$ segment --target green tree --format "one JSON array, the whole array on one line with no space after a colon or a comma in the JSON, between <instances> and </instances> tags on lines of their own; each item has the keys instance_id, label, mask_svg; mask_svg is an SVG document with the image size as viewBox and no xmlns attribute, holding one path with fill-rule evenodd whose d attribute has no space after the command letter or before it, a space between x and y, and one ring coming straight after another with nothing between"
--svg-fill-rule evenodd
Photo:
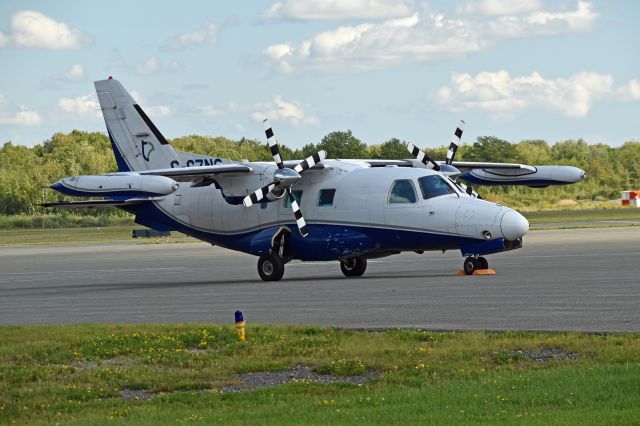
<instances>
[{"instance_id":1,"label":"green tree","mask_svg":"<svg viewBox=\"0 0 640 426\"><path fill-rule=\"evenodd\" d=\"M393 138L379 145L374 145L369 148L370 157L376 159L403 159L410 158L411 156L407 149L407 143L396 138Z\"/></svg>"},{"instance_id":2,"label":"green tree","mask_svg":"<svg viewBox=\"0 0 640 426\"><path fill-rule=\"evenodd\" d=\"M351 129L346 131L337 131L327 134L317 146L317 150L325 150L329 158L345 159L354 158L364 158L367 153L367 145L352 135Z\"/></svg>"},{"instance_id":3,"label":"green tree","mask_svg":"<svg viewBox=\"0 0 640 426\"><path fill-rule=\"evenodd\" d=\"M472 146L464 145L460 148L460 152L466 161L500 162L510 162L517 161L517 151L514 145L504 140L491 136L482 136L477 138L476 142Z\"/></svg>"}]
</instances>

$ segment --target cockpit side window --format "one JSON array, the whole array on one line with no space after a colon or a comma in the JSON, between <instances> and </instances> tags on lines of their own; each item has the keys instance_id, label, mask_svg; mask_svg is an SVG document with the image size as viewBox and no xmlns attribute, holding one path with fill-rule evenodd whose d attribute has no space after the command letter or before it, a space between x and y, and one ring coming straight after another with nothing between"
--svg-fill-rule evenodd
<instances>
[{"instance_id":1,"label":"cockpit side window","mask_svg":"<svg viewBox=\"0 0 640 426\"><path fill-rule=\"evenodd\" d=\"M439 175L432 175L428 176L425 176L418 179L422 193L424 199L427 199L449 194L455 194L454 189Z\"/></svg>"},{"instance_id":2,"label":"cockpit side window","mask_svg":"<svg viewBox=\"0 0 640 426\"><path fill-rule=\"evenodd\" d=\"M417 199L413 183L411 180L396 180L393 184L391 190L389 194L388 203L416 203Z\"/></svg>"}]
</instances>

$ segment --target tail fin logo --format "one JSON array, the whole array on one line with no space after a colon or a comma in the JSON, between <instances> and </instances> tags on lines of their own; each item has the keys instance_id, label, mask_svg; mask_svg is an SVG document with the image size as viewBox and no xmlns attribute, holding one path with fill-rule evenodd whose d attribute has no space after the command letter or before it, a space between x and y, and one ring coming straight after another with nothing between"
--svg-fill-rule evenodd
<instances>
[{"instance_id":1,"label":"tail fin logo","mask_svg":"<svg viewBox=\"0 0 640 426\"><path fill-rule=\"evenodd\" d=\"M149 162L150 160L149 155L150 157L151 152L153 152L155 148L153 144L149 142L143 140L141 143L141 147L142 155L145 161ZM145 149L145 148L148 144L151 147L146 150Z\"/></svg>"}]
</instances>

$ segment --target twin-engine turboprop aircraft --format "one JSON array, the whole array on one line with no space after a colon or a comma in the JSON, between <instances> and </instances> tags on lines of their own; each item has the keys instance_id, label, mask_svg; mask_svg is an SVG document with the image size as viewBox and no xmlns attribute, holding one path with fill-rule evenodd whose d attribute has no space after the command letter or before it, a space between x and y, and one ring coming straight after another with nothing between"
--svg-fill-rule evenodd
<instances>
[{"instance_id":1,"label":"twin-engine turboprop aircraft","mask_svg":"<svg viewBox=\"0 0 640 426\"><path fill-rule=\"evenodd\" d=\"M177 151L169 143L120 83L111 78L94 83L119 171L101 176L77 176L61 179L50 187L66 195L103 198L49 203L44 206L63 208L88 207L117 207L135 215L135 223L158 230L176 230L212 244L258 256L258 273L264 281L275 281L282 278L286 263L294 259L305 261L339 261L342 272L347 277L360 276L365 272L367 260L410 251L418 252L459 249L465 258L463 266L467 275L489 266L483 255L520 248L530 225L524 217L510 208L480 199L476 192L459 181L460 173L457 167L514 173L527 169L530 177L545 170L519 164L465 163L454 161L464 122L457 129L445 162L437 162L409 143L409 151L417 158L413 160L349 160L327 159L324 150L302 161L284 161L272 130L265 119L265 133L275 162L239 162ZM567 180L553 180L553 174L544 178L545 185L580 181L585 175L581 172ZM520 184L519 180L500 179L500 184Z\"/></svg>"}]
</instances>

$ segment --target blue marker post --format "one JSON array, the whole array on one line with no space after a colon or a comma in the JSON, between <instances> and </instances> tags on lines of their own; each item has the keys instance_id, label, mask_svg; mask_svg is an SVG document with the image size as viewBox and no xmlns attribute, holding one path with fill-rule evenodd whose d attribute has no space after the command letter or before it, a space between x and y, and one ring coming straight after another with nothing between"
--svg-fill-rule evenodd
<instances>
[{"instance_id":1,"label":"blue marker post","mask_svg":"<svg viewBox=\"0 0 640 426\"><path fill-rule=\"evenodd\" d=\"M239 341L244 342L245 340L245 323L242 312L238 310L236 311L235 312L235 325L237 337Z\"/></svg>"}]
</instances>

